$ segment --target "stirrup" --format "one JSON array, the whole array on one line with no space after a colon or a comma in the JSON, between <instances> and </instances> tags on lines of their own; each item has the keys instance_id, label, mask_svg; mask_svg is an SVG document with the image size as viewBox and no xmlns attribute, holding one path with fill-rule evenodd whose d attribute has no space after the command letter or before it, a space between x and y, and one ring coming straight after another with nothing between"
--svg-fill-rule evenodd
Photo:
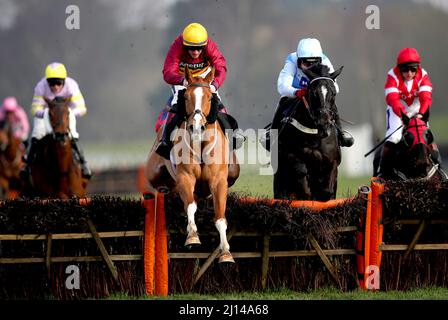
<instances>
[{"instance_id":1,"label":"stirrup","mask_svg":"<svg viewBox=\"0 0 448 320\"><path fill-rule=\"evenodd\" d=\"M234 150L241 148L243 144L246 140L246 137L243 135L237 132L236 131L233 135L233 144Z\"/></svg>"},{"instance_id":2,"label":"stirrup","mask_svg":"<svg viewBox=\"0 0 448 320\"><path fill-rule=\"evenodd\" d=\"M270 149L270 130L266 130L266 133L262 135L259 139L260 144L262 145L264 149L266 149L269 153Z\"/></svg>"}]
</instances>

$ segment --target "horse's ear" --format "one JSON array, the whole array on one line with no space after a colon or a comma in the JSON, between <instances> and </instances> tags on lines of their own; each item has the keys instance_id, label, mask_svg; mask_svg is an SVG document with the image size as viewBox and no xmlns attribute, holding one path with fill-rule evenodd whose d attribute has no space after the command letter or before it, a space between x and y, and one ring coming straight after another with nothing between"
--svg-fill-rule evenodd
<instances>
[{"instance_id":1,"label":"horse's ear","mask_svg":"<svg viewBox=\"0 0 448 320\"><path fill-rule=\"evenodd\" d=\"M213 66L210 71L208 73L205 78L205 80L207 83L211 83L213 81L215 73L215 69Z\"/></svg>"},{"instance_id":2,"label":"horse's ear","mask_svg":"<svg viewBox=\"0 0 448 320\"><path fill-rule=\"evenodd\" d=\"M186 81L190 84L192 81L192 77L190 71L187 64L186 66L185 64L184 74L185 72L185 77Z\"/></svg>"},{"instance_id":3,"label":"horse's ear","mask_svg":"<svg viewBox=\"0 0 448 320\"><path fill-rule=\"evenodd\" d=\"M50 105L52 101L46 97L44 97L44 99L48 106Z\"/></svg>"},{"instance_id":4,"label":"horse's ear","mask_svg":"<svg viewBox=\"0 0 448 320\"><path fill-rule=\"evenodd\" d=\"M331 72L330 77L334 80L339 76L342 71L342 70L344 66L341 66L341 67L332 73Z\"/></svg>"}]
</instances>

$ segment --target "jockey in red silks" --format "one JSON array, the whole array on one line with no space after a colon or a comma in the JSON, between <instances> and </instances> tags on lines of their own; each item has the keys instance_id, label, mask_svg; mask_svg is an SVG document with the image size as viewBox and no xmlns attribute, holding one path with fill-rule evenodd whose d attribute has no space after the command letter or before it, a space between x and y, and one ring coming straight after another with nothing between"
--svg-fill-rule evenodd
<instances>
[{"instance_id":1,"label":"jockey in red silks","mask_svg":"<svg viewBox=\"0 0 448 320\"><path fill-rule=\"evenodd\" d=\"M203 74L210 67L215 67L215 76L210 86L213 95L212 102L219 108L218 118L226 129L237 129L227 121L225 115L227 111L222 104L219 95L217 91L225 81L227 72L226 61L215 42L209 38L206 30L200 23L191 23L184 29L182 34L177 37L171 45L165 60L163 71L163 75L165 82L171 85L173 96L169 99L167 108L170 113L167 115L167 110L162 110L156 125L156 131L161 127L161 121L167 119L167 123L164 127L162 138L156 150L157 153L167 159L169 159L169 154L172 147L171 134L174 129L182 119L176 114L178 102L183 103L183 97L178 97L180 91L186 88L188 85L184 73L186 65L194 77ZM239 147L242 143L241 138L234 134L233 136L234 140L233 147Z\"/></svg>"},{"instance_id":2,"label":"jockey in red silks","mask_svg":"<svg viewBox=\"0 0 448 320\"><path fill-rule=\"evenodd\" d=\"M19 139L25 144L28 138L29 133L30 129L28 118L25 111L23 109L18 103L15 97L10 96L4 99L3 103L0 107L0 121L5 121L7 117L8 113L12 114L12 118L13 123L12 124L14 136Z\"/></svg>"},{"instance_id":3,"label":"jockey in red silks","mask_svg":"<svg viewBox=\"0 0 448 320\"><path fill-rule=\"evenodd\" d=\"M379 171L381 176L387 176L391 174L394 159L395 145L402 139L403 129L397 130L403 123L401 117L402 113L406 115L410 118L416 116L421 119L429 109L432 102L432 84L429 78L427 71L421 67L421 59L418 51L414 48L404 48L398 53L396 66L388 71L387 78L385 85L385 97L387 105L386 114L386 126L387 128L386 137L390 135L384 144L380 162L380 166ZM433 161L440 166L442 161L436 143L431 143Z\"/></svg>"}]
</instances>

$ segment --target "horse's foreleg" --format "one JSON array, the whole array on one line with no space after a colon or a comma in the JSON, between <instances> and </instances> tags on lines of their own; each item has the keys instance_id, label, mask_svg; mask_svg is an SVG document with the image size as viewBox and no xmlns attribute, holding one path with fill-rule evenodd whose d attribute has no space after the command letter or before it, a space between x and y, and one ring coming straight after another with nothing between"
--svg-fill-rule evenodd
<instances>
[{"instance_id":1,"label":"horse's foreleg","mask_svg":"<svg viewBox=\"0 0 448 320\"><path fill-rule=\"evenodd\" d=\"M220 239L220 245L221 253L219 258L219 262L235 262L230 252L230 246L228 242L226 233L227 227L227 221L225 217L226 204L228 187L227 180L226 178L222 178L215 184L210 186L213 197L215 216L215 225L219 233Z\"/></svg>"},{"instance_id":2,"label":"horse's foreleg","mask_svg":"<svg viewBox=\"0 0 448 320\"><path fill-rule=\"evenodd\" d=\"M186 175L178 174L177 181L177 190L184 204L184 210L186 211L188 220L187 229L188 234L186 239L185 246L197 244L201 244L197 231L197 227L195 221L195 214L197 210L197 205L194 199L194 195L193 195L196 178Z\"/></svg>"}]
</instances>

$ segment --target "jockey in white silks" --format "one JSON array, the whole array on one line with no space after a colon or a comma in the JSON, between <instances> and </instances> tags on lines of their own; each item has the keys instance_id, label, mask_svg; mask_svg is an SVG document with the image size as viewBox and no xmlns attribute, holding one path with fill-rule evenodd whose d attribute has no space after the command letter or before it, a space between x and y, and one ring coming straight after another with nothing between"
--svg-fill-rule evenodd
<instances>
[{"instance_id":1,"label":"jockey in white silks","mask_svg":"<svg viewBox=\"0 0 448 320\"><path fill-rule=\"evenodd\" d=\"M335 71L330 59L323 53L319 40L312 38L306 38L300 40L297 47L297 51L289 54L286 59L283 69L280 71L277 82L277 88L281 98L274 115L274 118L272 122L271 129L279 129L281 121L284 116L285 109L284 104L285 98L297 98L301 99L306 96L309 80L303 71L310 68L315 64L319 63L328 67L330 73ZM336 107L334 111L335 122L338 132L338 136L341 146L345 147L349 147L353 145L354 141L353 137L346 131L342 128ZM267 130L266 141L261 140L262 144L269 149L269 144L270 136ZM336 92L339 92L338 82L334 81Z\"/></svg>"}]
</instances>

